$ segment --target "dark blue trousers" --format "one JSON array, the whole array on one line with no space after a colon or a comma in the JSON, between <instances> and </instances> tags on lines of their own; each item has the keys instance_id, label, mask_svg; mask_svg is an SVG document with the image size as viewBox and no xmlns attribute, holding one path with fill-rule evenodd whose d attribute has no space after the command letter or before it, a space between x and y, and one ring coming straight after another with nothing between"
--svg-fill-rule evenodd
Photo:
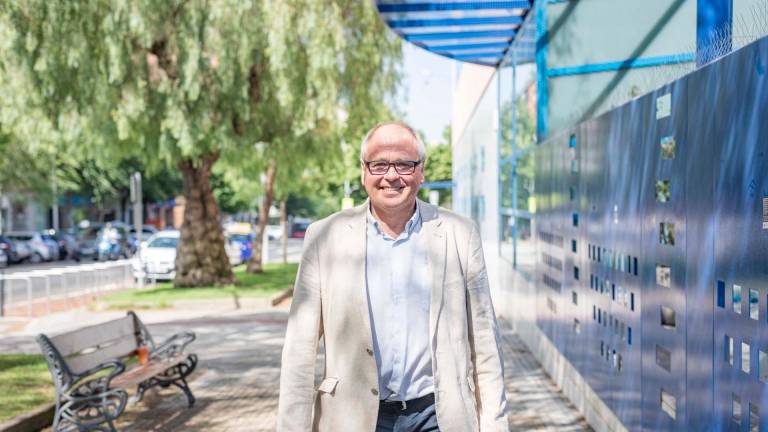
<instances>
[{"instance_id":1,"label":"dark blue trousers","mask_svg":"<svg viewBox=\"0 0 768 432\"><path fill-rule=\"evenodd\" d=\"M380 402L376 432L439 432L435 405L434 400L434 396L431 394L406 403L405 410L400 402Z\"/></svg>"}]
</instances>

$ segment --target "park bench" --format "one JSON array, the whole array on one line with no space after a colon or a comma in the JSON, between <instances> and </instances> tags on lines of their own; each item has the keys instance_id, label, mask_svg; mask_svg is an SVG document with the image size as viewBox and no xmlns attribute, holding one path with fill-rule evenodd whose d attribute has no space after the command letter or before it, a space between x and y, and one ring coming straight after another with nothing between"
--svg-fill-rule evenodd
<instances>
[{"instance_id":1,"label":"park bench","mask_svg":"<svg viewBox=\"0 0 768 432\"><path fill-rule=\"evenodd\" d=\"M127 389L137 386L133 400L140 401L146 390L156 386L167 387L172 385L181 389L187 397L189 407L193 406L195 399L185 379L196 367L197 355L184 353L184 348L196 338L193 332L178 333L158 345L135 313L128 312L126 317L49 337L41 333L37 338L54 381L56 393L56 406L53 427L53 431L116 431L114 421L124 410L128 401ZM142 365L137 358L138 352L148 353L148 360Z\"/></svg>"}]
</instances>

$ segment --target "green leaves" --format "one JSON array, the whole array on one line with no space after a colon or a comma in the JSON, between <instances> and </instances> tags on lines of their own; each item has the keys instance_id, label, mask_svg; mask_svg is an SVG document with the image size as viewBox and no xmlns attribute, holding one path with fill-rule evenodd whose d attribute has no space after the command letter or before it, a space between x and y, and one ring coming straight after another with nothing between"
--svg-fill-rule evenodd
<instances>
[{"instance_id":1,"label":"green leaves","mask_svg":"<svg viewBox=\"0 0 768 432\"><path fill-rule=\"evenodd\" d=\"M354 0L175 0L160 2L149 0L117 0L108 2L32 0L0 3L0 114L0 130L32 155L88 154L88 161L107 168L124 159L140 160L145 166L175 169L180 159L198 159L212 153L221 153L229 177L239 177L234 183L257 183L242 190L258 190L259 176L254 174L271 158L279 161L278 187L286 193L317 170L329 170L324 181L339 184L347 174L337 175L344 159L339 142L356 142L373 123L389 117L388 103L399 79L400 41L384 26L371 3ZM262 142L262 151L256 151L256 142Z\"/></svg>"}]
</instances>

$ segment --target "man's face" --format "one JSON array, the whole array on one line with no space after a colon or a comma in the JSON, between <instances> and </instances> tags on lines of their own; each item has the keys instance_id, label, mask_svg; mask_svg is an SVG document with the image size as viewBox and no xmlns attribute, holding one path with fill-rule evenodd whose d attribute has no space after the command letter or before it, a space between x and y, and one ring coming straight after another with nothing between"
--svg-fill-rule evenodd
<instances>
[{"instance_id":1,"label":"man's face","mask_svg":"<svg viewBox=\"0 0 768 432\"><path fill-rule=\"evenodd\" d=\"M415 203L416 195L424 179L423 172L423 163L418 165L412 174L399 174L394 166L390 166L384 175L372 175L363 162L362 166L364 186L371 200L372 205L375 209L388 212L399 211L409 215L412 211ZM367 152L364 159L368 161L385 161L389 162L404 161L419 161L419 157L417 144L409 131L398 125L385 125L376 130L369 140L367 147Z\"/></svg>"}]
</instances>

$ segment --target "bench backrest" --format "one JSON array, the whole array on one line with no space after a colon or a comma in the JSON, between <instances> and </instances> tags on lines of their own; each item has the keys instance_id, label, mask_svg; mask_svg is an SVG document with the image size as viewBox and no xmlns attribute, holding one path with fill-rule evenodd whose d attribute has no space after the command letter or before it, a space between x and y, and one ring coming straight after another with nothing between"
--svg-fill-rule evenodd
<instances>
[{"instance_id":1,"label":"bench backrest","mask_svg":"<svg viewBox=\"0 0 768 432\"><path fill-rule=\"evenodd\" d=\"M138 347L136 324L133 315L130 314L126 317L64 333L50 338L51 342L64 359L72 373L78 374L107 361L129 355Z\"/></svg>"}]
</instances>

